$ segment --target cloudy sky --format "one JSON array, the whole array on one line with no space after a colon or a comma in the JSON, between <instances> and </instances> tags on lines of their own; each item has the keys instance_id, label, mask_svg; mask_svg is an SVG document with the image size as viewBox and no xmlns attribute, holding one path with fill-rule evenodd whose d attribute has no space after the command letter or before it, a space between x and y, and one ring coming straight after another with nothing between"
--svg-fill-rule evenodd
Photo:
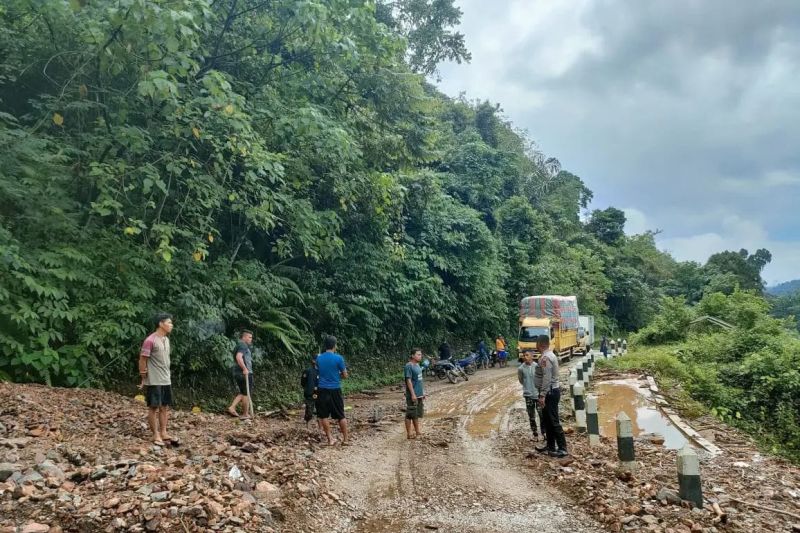
<instances>
[{"instance_id":1,"label":"cloudy sky","mask_svg":"<svg viewBox=\"0 0 800 533\"><path fill-rule=\"evenodd\" d=\"M464 90L468 98L488 99L501 104L508 118L528 131L544 152L559 159L564 168L582 177L595 194L593 209L613 205L627 211L629 234L659 228L658 245L679 259L704 261L712 252L767 247L774 258L763 274L768 283L800 278L800 1L664 0L455 0L464 12L461 28L473 57L472 63L442 65L440 88L454 97Z\"/></svg>"}]
</instances>

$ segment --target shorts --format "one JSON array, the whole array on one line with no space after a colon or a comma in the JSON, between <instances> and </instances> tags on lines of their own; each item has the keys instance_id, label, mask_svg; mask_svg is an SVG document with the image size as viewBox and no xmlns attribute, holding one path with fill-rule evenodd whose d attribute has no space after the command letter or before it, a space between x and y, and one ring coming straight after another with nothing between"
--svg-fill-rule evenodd
<instances>
[{"instance_id":1,"label":"shorts","mask_svg":"<svg viewBox=\"0 0 800 533\"><path fill-rule=\"evenodd\" d=\"M416 403L412 402L407 396L406 401L406 413L405 418L411 420L419 419L424 417L424 404L423 399L417 399Z\"/></svg>"},{"instance_id":2,"label":"shorts","mask_svg":"<svg viewBox=\"0 0 800 533\"><path fill-rule=\"evenodd\" d=\"M234 376L240 394L246 396L247 394L247 389L245 381L243 374L237 374ZM254 387L254 382L253 373L248 374L249 388L251 396L253 395Z\"/></svg>"},{"instance_id":3,"label":"shorts","mask_svg":"<svg viewBox=\"0 0 800 533\"><path fill-rule=\"evenodd\" d=\"M148 385L145 392L146 404L149 407L173 406L173 402L171 389L171 385Z\"/></svg>"},{"instance_id":4,"label":"shorts","mask_svg":"<svg viewBox=\"0 0 800 533\"><path fill-rule=\"evenodd\" d=\"M506 359L507 355L507 351L503 350L504 351L498 351L498 353L497 354L499 359Z\"/></svg>"},{"instance_id":5,"label":"shorts","mask_svg":"<svg viewBox=\"0 0 800 533\"><path fill-rule=\"evenodd\" d=\"M345 414L343 397L341 389L319 389L316 404L317 418L322 419L331 418L335 420L342 420L346 418Z\"/></svg>"}]
</instances>

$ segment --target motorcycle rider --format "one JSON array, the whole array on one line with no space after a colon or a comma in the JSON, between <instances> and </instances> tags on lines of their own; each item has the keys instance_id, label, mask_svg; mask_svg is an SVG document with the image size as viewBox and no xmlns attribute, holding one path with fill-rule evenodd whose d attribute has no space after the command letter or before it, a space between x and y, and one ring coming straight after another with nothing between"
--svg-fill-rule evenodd
<instances>
[{"instance_id":1,"label":"motorcycle rider","mask_svg":"<svg viewBox=\"0 0 800 533\"><path fill-rule=\"evenodd\" d=\"M498 335L495 341L497 353L498 361L505 362L507 355L507 343L503 335Z\"/></svg>"},{"instance_id":2,"label":"motorcycle rider","mask_svg":"<svg viewBox=\"0 0 800 533\"><path fill-rule=\"evenodd\" d=\"M439 361L450 361L452 356L452 352L450 346L446 340L441 343L438 349Z\"/></svg>"}]
</instances>

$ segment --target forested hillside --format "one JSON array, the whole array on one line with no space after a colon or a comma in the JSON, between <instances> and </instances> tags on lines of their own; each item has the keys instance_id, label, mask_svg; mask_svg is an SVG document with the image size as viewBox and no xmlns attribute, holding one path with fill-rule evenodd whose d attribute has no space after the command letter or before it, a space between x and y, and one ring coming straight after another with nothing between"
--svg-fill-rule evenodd
<instances>
[{"instance_id":1,"label":"forested hillside","mask_svg":"<svg viewBox=\"0 0 800 533\"><path fill-rule=\"evenodd\" d=\"M412 345L434 346L443 339L467 343L502 332L513 336L520 296L545 293L577 294L581 313L598 316L599 333L637 330L652 321L665 295L696 304L706 293L763 288L760 271L771 258L766 250L716 253L706 264L680 263L655 248L654 234L624 235L625 213L613 207L587 213L593 195L582 180L545 155L491 103L444 97L427 80L442 59L468 60L463 37L452 30L461 16L450 0L378 2L355 0L7 0L0 7L0 376L60 385L103 384L133 379L135 355L155 311L175 314L173 371L177 385L197 387L228 372L232 334L241 326L255 329L263 396L275 401L294 384L294 371L317 346L322 333L336 334L348 359L366 376Z\"/></svg>"}]
</instances>

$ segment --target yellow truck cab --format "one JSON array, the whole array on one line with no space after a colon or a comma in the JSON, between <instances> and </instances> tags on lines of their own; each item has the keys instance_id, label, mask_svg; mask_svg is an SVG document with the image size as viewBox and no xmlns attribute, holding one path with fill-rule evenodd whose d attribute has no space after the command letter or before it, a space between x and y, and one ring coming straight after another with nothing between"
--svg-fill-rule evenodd
<instances>
[{"instance_id":1,"label":"yellow truck cab","mask_svg":"<svg viewBox=\"0 0 800 533\"><path fill-rule=\"evenodd\" d=\"M574 297L546 296L524 298L521 304L520 321L518 344L519 356L525 351L538 352L536 345L537 338L541 335L547 335L550 339L550 347L560 359L569 359L575 351L579 351L579 346L577 316L577 308ZM558 300L555 306L551 303L553 299Z\"/></svg>"}]
</instances>

